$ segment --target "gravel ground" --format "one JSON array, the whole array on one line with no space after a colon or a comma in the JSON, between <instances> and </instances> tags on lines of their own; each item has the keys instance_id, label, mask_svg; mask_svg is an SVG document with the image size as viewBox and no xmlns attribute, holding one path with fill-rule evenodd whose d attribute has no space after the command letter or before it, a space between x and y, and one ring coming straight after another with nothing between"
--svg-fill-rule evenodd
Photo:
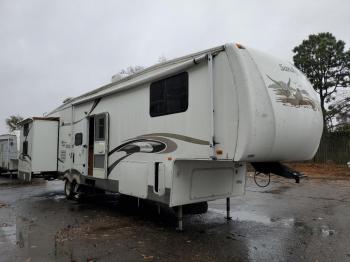
<instances>
[{"instance_id":1,"label":"gravel ground","mask_svg":"<svg viewBox=\"0 0 350 262\"><path fill-rule=\"evenodd\" d=\"M175 231L176 221L174 214L170 209L162 207L159 215L157 206L150 202L142 202L138 209L136 200L115 194L89 197L80 202L66 200L63 194L63 182L36 180L30 184L24 184L8 178L0 177L0 261L182 261L350 261L350 179L342 177L329 179L305 179L299 185L288 180L273 178L270 186L266 188L258 188L249 175L247 190L244 196L231 199L232 221L224 220L225 210L225 200L209 202L209 210L206 214L185 216L184 223L185 231L181 233Z\"/></svg>"}]
</instances>

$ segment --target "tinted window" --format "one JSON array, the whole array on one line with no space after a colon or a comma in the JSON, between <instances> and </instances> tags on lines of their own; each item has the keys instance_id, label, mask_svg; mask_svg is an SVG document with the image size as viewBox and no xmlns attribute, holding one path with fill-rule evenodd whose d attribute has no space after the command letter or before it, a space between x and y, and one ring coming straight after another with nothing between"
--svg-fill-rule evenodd
<instances>
[{"instance_id":1,"label":"tinted window","mask_svg":"<svg viewBox=\"0 0 350 262\"><path fill-rule=\"evenodd\" d=\"M22 154L24 155L28 155L28 141L24 141L23 143Z\"/></svg>"},{"instance_id":2,"label":"tinted window","mask_svg":"<svg viewBox=\"0 0 350 262\"><path fill-rule=\"evenodd\" d=\"M28 136L29 130L29 123L25 123L27 124L24 124L23 129L23 134L24 136Z\"/></svg>"},{"instance_id":3,"label":"tinted window","mask_svg":"<svg viewBox=\"0 0 350 262\"><path fill-rule=\"evenodd\" d=\"M187 110L188 106L188 76L187 72L185 72L180 74L155 82L151 84L150 89L150 115L153 117L176 113L183 112Z\"/></svg>"},{"instance_id":4,"label":"tinted window","mask_svg":"<svg viewBox=\"0 0 350 262\"><path fill-rule=\"evenodd\" d=\"M104 141L105 139L105 115L103 114L104 115L99 115L95 116L95 141Z\"/></svg>"},{"instance_id":5,"label":"tinted window","mask_svg":"<svg viewBox=\"0 0 350 262\"><path fill-rule=\"evenodd\" d=\"M79 133L75 134L75 146L79 146L82 145L83 138L83 134L82 133Z\"/></svg>"}]
</instances>

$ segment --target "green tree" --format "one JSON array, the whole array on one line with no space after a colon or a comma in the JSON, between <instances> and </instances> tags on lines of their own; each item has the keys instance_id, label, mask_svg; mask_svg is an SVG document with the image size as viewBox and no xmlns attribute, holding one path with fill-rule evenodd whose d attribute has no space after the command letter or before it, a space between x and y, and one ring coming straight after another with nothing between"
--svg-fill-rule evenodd
<instances>
[{"instance_id":1,"label":"green tree","mask_svg":"<svg viewBox=\"0 0 350 262\"><path fill-rule=\"evenodd\" d=\"M10 132L15 131L13 130L18 130L20 128L19 123L21 121L24 119L22 116L16 115L11 115L10 117L5 120L7 126Z\"/></svg>"},{"instance_id":2,"label":"green tree","mask_svg":"<svg viewBox=\"0 0 350 262\"><path fill-rule=\"evenodd\" d=\"M329 114L334 116L336 118L337 122L335 125L335 130L341 131L349 130L350 132L350 96L341 99L329 106Z\"/></svg>"},{"instance_id":3,"label":"green tree","mask_svg":"<svg viewBox=\"0 0 350 262\"><path fill-rule=\"evenodd\" d=\"M333 107L330 111L328 107L335 100L336 94L339 89L349 87L350 83L350 50L345 51L345 42L341 40L337 40L331 33L320 33L318 34L312 34L298 46L293 49L294 54L293 58L295 66L301 70L308 78L313 85L314 89L318 92L322 111L325 131L332 126L332 121L337 112L333 111L337 108Z\"/></svg>"}]
</instances>

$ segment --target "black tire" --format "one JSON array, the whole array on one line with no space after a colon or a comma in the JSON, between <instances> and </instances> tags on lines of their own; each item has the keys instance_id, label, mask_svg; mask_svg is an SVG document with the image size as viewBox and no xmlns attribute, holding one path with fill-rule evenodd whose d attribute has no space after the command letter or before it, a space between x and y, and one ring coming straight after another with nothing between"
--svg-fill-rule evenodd
<instances>
[{"instance_id":1,"label":"black tire","mask_svg":"<svg viewBox=\"0 0 350 262\"><path fill-rule=\"evenodd\" d=\"M198 203L191 204L185 205L183 207L183 213L186 214L203 214L207 212L208 210L208 203L206 202L200 202Z\"/></svg>"},{"instance_id":2,"label":"black tire","mask_svg":"<svg viewBox=\"0 0 350 262\"><path fill-rule=\"evenodd\" d=\"M97 194L101 195L105 194L105 190L97 188L94 188L94 193Z\"/></svg>"},{"instance_id":3,"label":"black tire","mask_svg":"<svg viewBox=\"0 0 350 262\"><path fill-rule=\"evenodd\" d=\"M74 187L72 186L76 186L74 184L67 179L65 181L64 191L66 198L70 200L74 198Z\"/></svg>"},{"instance_id":4,"label":"black tire","mask_svg":"<svg viewBox=\"0 0 350 262\"><path fill-rule=\"evenodd\" d=\"M72 184L72 189L73 199L76 200L80 201L84 194L82 190L81 191L82 187L81 189L82 186L75 181L73 181Z\"/></svg>"}]
</instances>

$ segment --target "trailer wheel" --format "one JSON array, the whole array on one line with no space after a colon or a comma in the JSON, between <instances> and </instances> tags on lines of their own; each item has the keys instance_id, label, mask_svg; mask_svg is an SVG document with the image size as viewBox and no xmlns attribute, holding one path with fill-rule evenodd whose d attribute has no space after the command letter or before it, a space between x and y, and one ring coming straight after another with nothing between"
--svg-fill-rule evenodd
<instances>
[{"instance_id":1,"label":"trailer wheel","mask_svg":"<svg viewBox=\"0 0 350 262\"><path fill-rule=\"evenodd\" d=\"M70 200L71 199L73 199L74 195L74 185L75 187L74 183L70 182L67 178L65 181L64 191L66 198Z\"/></svg>"},{"instance_id":2,"label":"trailer wheel","mask_svg":"<svg viewBox=\"0 0 350 262\"><path fill-rule=\"evenodd\" d=\"M78 201L82 199L83 193L81 189L81 185L77 183L77 182L73 180L72 184L72 188L73 192L72 191L73 197L73 199L78 200Z\"/></svg>"},{"instance_id":3,"label":"trailer wheel","mask_svg":"<svg viewBox=\"0 0 350 262\"><path fill-rule=\"evenodd\" d=\"M208 204L205 200L205 202L201 202L192 204L183 205L183 213L186 214L203 214L207 212L208 210Z\"/></svg>"}]
</instances>

